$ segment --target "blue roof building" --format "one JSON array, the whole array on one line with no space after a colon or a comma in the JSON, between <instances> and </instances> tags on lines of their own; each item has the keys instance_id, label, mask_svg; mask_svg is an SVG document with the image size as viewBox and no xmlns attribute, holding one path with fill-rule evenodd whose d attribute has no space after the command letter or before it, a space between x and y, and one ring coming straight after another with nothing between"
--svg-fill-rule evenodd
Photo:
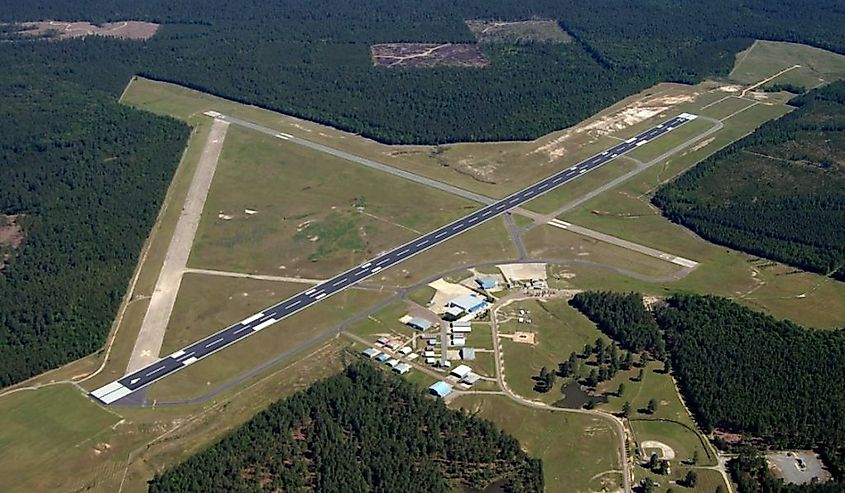
<instances>
[{"instance_id":1,"label":"blue roof building","mask_svg":"<svg viewBox=\"0 0 845 493\"><path fill-rule=\"evenodd\" d=\"M482 309L487 305L486 300L474 295L468 294L469 295L464 295L454 299L449 302L450 306L458 308L467 313L473 313Z\"/></svg>"},{"instance_id":2,"label":"blue roof building","mask_svg":"<svg viewBox=\"0 0 845 493\"><path fill-rule=\"evenodd\" d=\"M453 390L452 386L447 383L448 382L440 381L429 387L430 393L439 397L444 397L450 394Z\"/></svg>"},{"instance_id":3,"label":"blue roof building","mask_svg":"<svg viewBox=\"0 0 845 493\"><path fill-rule=\"evenodd\" d=\"M383 362L389 359L391 357L387 354L385 352L374 357L375 360L379 362Z\"/></svg>"},{"instance_id":4,"label":"blue roof building","mask_svg":"<svg viewBox=\"0 0 845 493\"><path fill-rule=\"evenodd\" d=\"M411 327L419 330L424 331L432 327L433 323L429 320L418 317L414 317L408 321L407 325Z\"/></svg>"},{"instance_id":5,"label":"blue roof building","mask_svg":"<svg viewBox=\"0 0 845 493\"><path fill-rule=\"evenodd\" d=\"M381 352L374 348L369 348L362 351L363 355L369 358L373 358L379 354Z\"/></svg>"},{"instance_id":6,"label":"blue roof building","mask_svg":"<svg viewBox=\"0 0 845 493\"><path fill-rule=\"evenodd\" d=\"M485 277L483 278L478 278L475 280L479 287L486 290L492 289L497 286L497 279L490 277Z\"/></svg>"}]
</instances>

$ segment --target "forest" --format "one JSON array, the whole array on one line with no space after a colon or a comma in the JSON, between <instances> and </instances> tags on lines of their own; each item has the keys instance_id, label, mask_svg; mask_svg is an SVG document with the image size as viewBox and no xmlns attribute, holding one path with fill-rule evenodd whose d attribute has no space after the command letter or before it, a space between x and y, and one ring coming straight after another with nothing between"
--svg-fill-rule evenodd
<instances>
[{"instance_id":1,"label":"forest","mask_svg":"<svg viewBox=\"0 0 845 493\"><path fill-rule=\"evenodd\" d=\"M586 291L578 293L570 300L570 304L581 312L597 325L600 330L613 339L619 342L624 349L635 352L651 351L657 358L662 357L665 347L657 325L651 313L645 308L642 296L638 293L616 293L607 291L599 292Z\"/></svg>"},{"instance_id":2,"label":"forest","mask_svg":"<svg viewBox=\"0 0 845 493\"><path fill-rule=\"evenodd\" d=\"M827 331L808 329L755 311L724 298L689 294L674 294L649 311L644 309L641 296L636 293L582 292L571 303L597 324L601 330L624 346L625 341L651 339L655 322L665 343L669 365L687 404L699 425L707 432L715 428L741 434L745 442L736 449L742 455L730 465L734 478L740 486L739 493L824 493L845 491L845 386L845 329ZM777 449L816 448L835 479L831 484L799 486L786 485L762 468L752 446Z\"/></svg>"},{"instance_id":3,"label":"forest","mask_svg":"<svg viewBox=\"0 0 845 493\"><path fill-rule=\"evenodd\" d=\"M674 374L689 406L704 429L718 428L762 439L777 447L845 446L845 358L845 330L813 330L757 312L726 299L712 296L674 295L656 313L656 318L666 337Z\"/></svg>"},{"instance_id":4,"label":"forest","mask_svg":"<svg viewBox=\"0 0 845 493\"><path fill-rule=\"evenodd\" d=\"M667 218L683 225L710 241L807 270L845 280L845 81L839 81L790 100L797 109L780 119L764 124L752 134L734 143L658 190L653 200Z\"/></svg>"},{"instance_id":5,"label":"forest","mask_svg":"<svg viewBox=\"0 0 845 493\"><path fill-rule=\"evenodd\" d=\"M21 246L14 250L0 274L0 387L11 384L99 350L103 344L144 242L149 233L190 131L185 124L118 105L109 95L50 77L38 71L1 72L0 77L0 214L17 215L25 237Z\"/></svg>"},{"instance_id":6,"label":"forest","mask_svg":"<svg viewBox=\"0 0 845 493\"><path fill-rule=\"evenodd\" d=\"M845 12L836 0L707 1L607 0L586 3L575 0L471 0L457 3L441 0L423 2L371 0L361 2L288 0L280 2L245 1L234 4L220 0L167 2L160 0L96 0L88 2L37 0L4 6L0 23L44 19L111 21L131 19L163 23L158 34L145 43L98 38L57 42L0 42L0 64L46 65L66 78L119 95L131 74L141 74L324 123L389 143L428 143L528 139L572 125L623 98L662 81L695 82L706 76L728 74L736 54L757 38L802 42L845 54ZM536 17L556 20L575 39L572 43L483 44L482 48L492 63L486 68L387 69L373 66L368 46L386 42L476 42L465 21L469 19L523 20ZM17 39L7 26L0 34L6 41Z\"/></svg>"},{"instance_id":7,"label":"forest","mask_svg":"<svg viewBox=\"0 0 845 493\"><path fill-rule=\"evenodd\" d=\"M523 453L517 440L501 432L491 423L460 411L450 410L440 401L425 396L418 387L366 361L360 361L349 366L342 372L272 405L207 449L152 479L149 493L301 491L362 492L450 492L461 486L480 490L498 480L508 492L543 492L542 462Z\"/></svg>"}]
</instances>

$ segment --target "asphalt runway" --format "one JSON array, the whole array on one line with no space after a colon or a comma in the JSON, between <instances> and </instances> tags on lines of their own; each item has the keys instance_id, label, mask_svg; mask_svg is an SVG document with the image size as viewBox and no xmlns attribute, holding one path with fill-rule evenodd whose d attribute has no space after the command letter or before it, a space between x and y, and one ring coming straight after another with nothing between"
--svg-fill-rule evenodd
<instances>
[{"instance_id":1,"label":"asphalt runway","mask_svg":"<svg viewBox=\"0 0 845 493\"><path fill-rule=\"evenodd\" d=\"M307 290L267 308L216 333L175 352L151 364L91 392L91 396L106 405L110 405L159 380L272 325L334 294L477 226L554 189L634 149L647 143L696 118L695 115L684 113L553 175L509 196L488 205L466 216L402 245ZM284 134L277 134L279 138L287 140L303 140Z\"/></svg>"}]
</instances>

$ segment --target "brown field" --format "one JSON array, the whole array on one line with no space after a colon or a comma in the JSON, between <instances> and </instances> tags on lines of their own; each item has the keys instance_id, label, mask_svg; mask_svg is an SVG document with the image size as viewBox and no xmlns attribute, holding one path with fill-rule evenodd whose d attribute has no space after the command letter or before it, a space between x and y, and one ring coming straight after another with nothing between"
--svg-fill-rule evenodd
<instances>
[{"instance_id":1,"label":"brown field","mask_svg":"<svg viewBox=\"0 0 845 493\"><path fill-rule=\"evenodd\" d=\"M159 24L136 21L127 21L107 23L96 25L86 22L42 21L24 23L25 29L20 34L57 39L66 39L94 35L128 39L145 40L150 38L157 32Z\"/></svg>"},{"instance_id":2,"label":"brown field","mask_svg":"<svg viewBox=\"0 0 845 493\"><path fill-rule=\"evenodd\" d=\"M479 43L512 43L533 42L556 43L565 43L573 41L571 36L565 32L555 20L543 19L532 19L534 20L517 21L467 20L466 25L475 36Z\"/></svg>"},{"instance_id":3,"label":"brown field","mask_svg":"<svg viewBox=\"0 0 845 493\"><path fill-rule=\"evenodd\" d=\"M386 43L372 45L371 50L373 61L375 66L396 67L429 68L441 66L462 67L483 67L488 65L489 61L482 52L478 45L473 44L431 43Z\"/></svg>"}]
</instances>

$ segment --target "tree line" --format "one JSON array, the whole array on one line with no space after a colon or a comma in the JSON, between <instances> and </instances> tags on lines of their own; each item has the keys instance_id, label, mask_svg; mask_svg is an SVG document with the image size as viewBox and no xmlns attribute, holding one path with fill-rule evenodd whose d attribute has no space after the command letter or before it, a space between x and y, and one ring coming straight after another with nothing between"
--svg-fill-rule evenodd
<instances>
[{"instance_id":1,"label":"tree line","mask_svg":"<svg viewBox=\"0 0 845 493\"><path fill-rule=\"evenodd\" d=\"M542 462L523 453L517 440L501 432L491 423L463 412L449 409L440 401L426 397L416 386L365 361L351 364L342 372L272 405L210 447L153 479L150 484L149 493L294 491L371 492L448 492L460 488L482 489L494 481L501 481L507 492L543 492Z\"/></svg>"},{"instance_id":2,"label":"tree line","mask_svg":"<svg viewBox=\"0 0 845 493\"><path fill-rule=\"evenodd\" d=\"M185 144L190 129L182 123L122 106L105 94L46 76L41 71L1 72L0 79L0 214L17 214L26 238L0 273L0 386L12 384L96 351L102 346L134 267L142 245L149 232Z\"/></svg>"},{"instance_id":3,"label":"tree line","mask_svg":"<svg viewBox=\"0 0 845 493\"><path fill-rule=\"evenodd\" d=\"M716 429L742 434L746 443L738 448L744 455L731 466L741 493L823 493L845 490L845 370L845 329L826 331L808 329L755 311L724 298L689 294L674 294L650 311L643 309L640 294L605 292L584 292L571 303L597 323L600 330L624 345L643 339L650 340L655 330L665 343L666 371L672 371L686 402L699 425L707 432ZM816 448L833 476L834 481L823 486L786 485L758 466L755 449L749 445L779 448ZM650 318L653 323L643 322L642 318Z\"/></svg>"},{"instance_id":4,"label":"tree line","mask_svg":"<svg viewBox=\"0 0 845 493\"><path fill-rule=\"evenodd\" d=\"M841 163L845 162L845 81L839 81L795 98L789 103L798 108L780 119L764 124L752 134L734 143L658 190L653 200L666 217L689 228L710 241L807 270L845 280L845 167Z\"/></svg>"}]
</instances>

